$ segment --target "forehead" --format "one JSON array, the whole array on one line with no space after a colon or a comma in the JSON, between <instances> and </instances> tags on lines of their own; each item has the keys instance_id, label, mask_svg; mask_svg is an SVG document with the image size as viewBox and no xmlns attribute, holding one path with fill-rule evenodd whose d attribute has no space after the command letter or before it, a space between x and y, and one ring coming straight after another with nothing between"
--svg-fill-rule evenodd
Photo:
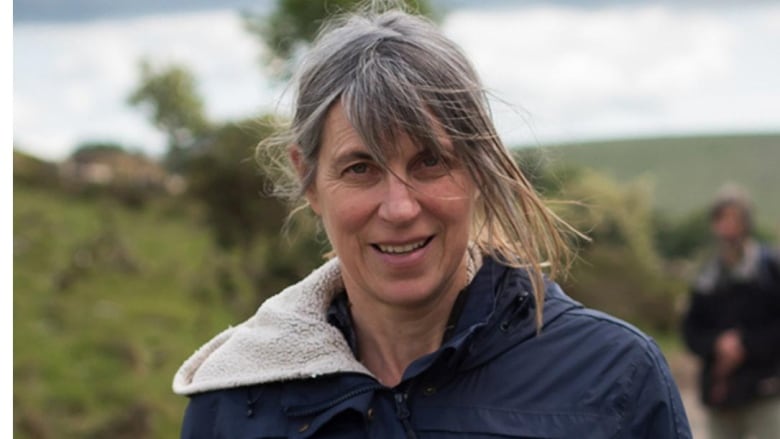
<instances>
[{"instance_id":1,"label":"forehead","mask_svg":"<svg viewBox=\"0 0 780 439\"><path fill-rule=\"evenodd\" d=\"M447 136L443 127L434 117L430 118L433 134L415 142L409 134L394 127L394 122L390 120L380 126L365 127L365 131L369 131L376 138L386 137L388 141L380 141L378 145L369 145L350 121L342 104L337 102L329 109L324 121L319 154L322 159L324 155L335 156L352 153L358 151L374 156L379 156L380 160L423 150L433 150L438 153L442 149L451 150L453 146L451 139Z\"/></svg>"},{"instance_id":2,"label":"forehead","mask_svg":"<svg viewBox=\"0 0 780 439\"><path fill-rule=\"evenodd\" d=\"M348 149L361 148L366 149L364 143L359 134L348 119L341 105L337 103L327 113L323 127L322 138L322 150L327 149L331 152L336 152L341 149L350 148Z\"/></svg>"}]
</instances>

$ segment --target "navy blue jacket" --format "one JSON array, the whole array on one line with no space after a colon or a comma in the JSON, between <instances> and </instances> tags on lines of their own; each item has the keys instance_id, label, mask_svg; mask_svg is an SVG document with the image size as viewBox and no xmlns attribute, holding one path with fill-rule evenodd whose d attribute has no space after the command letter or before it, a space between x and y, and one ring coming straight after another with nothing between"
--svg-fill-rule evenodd
<instances>
[{"instance_id":1,"label":"navy blue jacket","mask_svg":"<svg viewBox=\"0 0 780 439\"><path fill-rule=\"evenodd\" d=\"M181 437L188 439L223 438L227 439L272 438L480 438L691 438L691 434L679 394L664 359L655 343L629 324L584 307L567 297L554 282L547 283L543 330L537 335L534 319L534 304L529 279L523 270L510 269L487 258L465 293L465 301L454 327L440 349L413 362L405 372L401 383L389 389L367 374L351 372L214 390L192 395L184 419ZM333 320L348 340L352 338L349 317L333 305Z\"/></svg>"}]
</instances>

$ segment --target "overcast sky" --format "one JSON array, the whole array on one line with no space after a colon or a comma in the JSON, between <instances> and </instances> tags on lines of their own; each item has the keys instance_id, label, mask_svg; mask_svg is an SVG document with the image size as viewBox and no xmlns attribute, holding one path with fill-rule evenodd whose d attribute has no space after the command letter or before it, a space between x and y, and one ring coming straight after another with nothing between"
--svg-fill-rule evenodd
<instances>
[{"instance_id":1,"label":"overcast sky","mask_svg":"<svg viewBox=\"0 0 780 439\"><path fill-rule=\"evenodd\" d=\"M688 4L632 2L620 7L605 1L587 5L522 3L511 7L501 1L502 7L457 9L447 15L442 25L445 33L458 42L472 59L488 88L501 100L494 105L497 126L509 144L543 143L624 137L734 132L780 132L780 6L777 2ZM156 155L164 150L164 138L149 123L141 110L127 106L126 98L138 81L138 60L145 57L159 63L177 62L193 70L211 118L222 120L244 117L277 109L282 87L274 86L265 76L258 60L262 47L243 30L235 9L211 10L192 8L185 12L119 14L48 21L21 19L17 0L13 33L13 123L15 144L22 149L50 159L64 158L80 141L111 140Z\"/></svg>"}]
</instances>

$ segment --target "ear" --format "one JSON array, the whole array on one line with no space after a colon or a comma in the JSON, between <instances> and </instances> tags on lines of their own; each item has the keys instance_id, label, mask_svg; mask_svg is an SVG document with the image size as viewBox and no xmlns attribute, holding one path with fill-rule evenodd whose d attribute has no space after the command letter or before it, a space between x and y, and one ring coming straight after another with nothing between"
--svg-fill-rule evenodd
<instances>
[{"instance_id":1,"label":"ear","mask_svg":"<svg viewBox=\"0 0 780 439\"><path fill-rule=\"evenodd\" d=\"M308 166L306 163L303 153L298 145L291 145L288 149L289 158L297 174L299 181L303 181L308 171ZM311 186L307 188L304 195L306 198L313 211L318 215L320 214L316 188L314 182L312 182Z\"/></svg>"}]
</instances>

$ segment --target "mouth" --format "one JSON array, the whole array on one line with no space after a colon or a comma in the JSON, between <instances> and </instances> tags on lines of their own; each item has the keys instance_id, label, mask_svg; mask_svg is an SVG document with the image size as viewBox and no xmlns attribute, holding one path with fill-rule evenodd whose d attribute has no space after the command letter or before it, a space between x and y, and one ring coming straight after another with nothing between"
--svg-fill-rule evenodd
<instances>
[{"instance_id":1,"label":"mouth","mask_svg":"<svg viewBox=\"0 0 780 439\"><path fill-rule=\"evenodd\" d=\"M404 244L397 245L383 244L372 244L373 247L380 252L386 254L391 254L395 255L406 254L413 252L426 246L430 243L434 236L430 236L430 237L420 240Z\"/></svg>"}]
</instances>

